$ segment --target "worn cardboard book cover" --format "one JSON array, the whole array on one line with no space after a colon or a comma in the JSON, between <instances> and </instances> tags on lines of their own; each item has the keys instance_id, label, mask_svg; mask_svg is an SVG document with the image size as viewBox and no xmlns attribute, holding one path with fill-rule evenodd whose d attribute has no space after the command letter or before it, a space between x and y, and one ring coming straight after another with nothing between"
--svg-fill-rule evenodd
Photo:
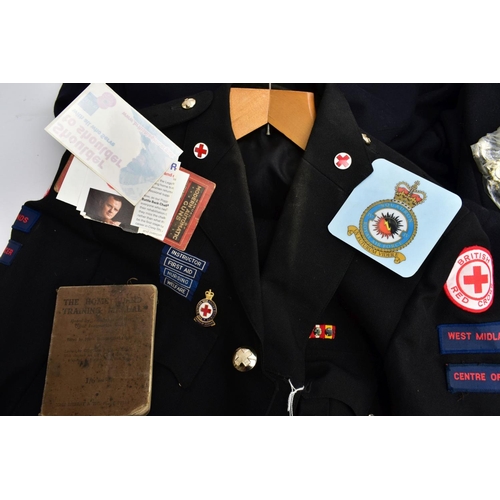
<instances>
[{"instance_id":1,"label":"worn cardboard book cover","mask_svg":"<svg viewBox=\"0 0 500 500\"><path fill-rule=\"evenodd\" d=\"M150 408L152 379L152 364L157 298L157 288L153 285L106 285L102 286L86 286L62 287L58 289L42 406L40 416L69 415L143 415L148 413Z\"/></svg>"}]
</instances>

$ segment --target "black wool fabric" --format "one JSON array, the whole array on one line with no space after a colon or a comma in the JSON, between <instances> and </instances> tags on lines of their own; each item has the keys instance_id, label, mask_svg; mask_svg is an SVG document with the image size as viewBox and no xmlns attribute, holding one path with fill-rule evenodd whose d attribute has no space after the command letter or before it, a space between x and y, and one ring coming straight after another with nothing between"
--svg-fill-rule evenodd
<instances>
[{"instance_id":1,"label":"black wool fabric","mask_svg":"<svg viewBox=\"0 0 500 500\"><path fill-rule=\"evenodd\" d=\"M154 85L110 85L183 150L180 160L185 168L214 182L217 186L186 251L210 263L191 302L160 283L159 268L164 243L148 237L82 218L74 208L57 200L53 188L43 200L26 203L42 215L29 234L13 230L12 238L23 245L10 266L0 265L0 314L5 321L0 334L0 411L6 415L36 415L40 409L57 288L70 285L156 283L159 293L154 352L152 415L288 415L291 409L294 415L499 415L500 395L495 393L453 394L447 387L446 368L451 363L500 363L500 354L440 354L438 325L500 322L500 300L478 315L456 306L442 289L457 258L464 248L479 246L496 252L489 230L494 230L493 208L467 178L478 180L465 154L465 143L482 131L451 119L451 115L472 116L475 108L468 103L479 96L466 86L371 87L322 84L313 87L318 113L306 150L300 151L274 129L269 140L261 129L237 142L231 129L228 84ZM372 162L382 157L406 170L469 196L416 274L405 279L330 234L327 226L355 188L373 173ZM210 288L218 310L215 327L204 328L194 321L195 305ZM231 360L236 348L247 346L257 355L257 366L244 374L233 369ZM316 325L335 325L334 340L309 338ZM65 86L55 107L57 114L73 97L74 87ZM335 156L348 151L353 165L345 171L334 167ZM192 152L200 141L209 147L209 155L201 161ZM433 162L416 164L421 140ZM180 106L185 97L195 97L196 105L187 111ZM64 156L54 179L59 177L69 153ZM378 108L380 119L376 119L373 110Z\"/></svg>"}]
</instances>

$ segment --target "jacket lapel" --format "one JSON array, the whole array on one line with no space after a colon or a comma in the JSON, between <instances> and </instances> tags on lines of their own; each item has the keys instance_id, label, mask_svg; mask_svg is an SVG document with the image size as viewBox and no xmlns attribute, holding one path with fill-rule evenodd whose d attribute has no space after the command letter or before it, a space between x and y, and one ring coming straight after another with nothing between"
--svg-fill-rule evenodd
<instances>
[{"instance_id":1,"label":"jacket lapel","mask_svg":"<svg viewBox=\"0 0 500 500\"><path fill-rule=\"evenodd\" d=\"M283 378L290 379L296 387L304 383L304 355L306 343L312 328L333 297L343 278L355 253L353 249L330 234L327 226L355 187L371 173L372 169L361 134L344 98L334 86L327 86L322 97L314 127L303 159L297 171L284 208L262 278L264 321L266 326L265 349L267 360L266 368ZM351 168L341 171L333 164L338 153L348 153L352 159Z\"/></svg>"},{"instance_id":2,"label":"jacket lapel","mask_svg":"<svg viewBox=\"0 0 500 500\"><path fill-rule=\"evenodd\" d=\"M186 168L213 181L217 186L199 223L200 227L220 254L226 265L239 298L253 327L260 336L262 332L262 306L257 245L250 198L244 164L231 127L229 111L229 86L222 88L214 94L212 105L200 118L189 125L184 144L185 153L181 159ZM204 160L193 159L194 155L190 154L199 141L207 145L209 153Z\"/></svg>"}]
</instances>

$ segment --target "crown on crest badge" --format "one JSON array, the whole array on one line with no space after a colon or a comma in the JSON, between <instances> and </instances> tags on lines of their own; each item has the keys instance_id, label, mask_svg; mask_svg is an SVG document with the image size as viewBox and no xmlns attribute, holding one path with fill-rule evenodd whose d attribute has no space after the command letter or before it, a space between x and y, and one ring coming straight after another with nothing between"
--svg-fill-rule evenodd
<instances>
[{"instance_id":1,"label":"crown on crest badge","mask_svg":"<svg viewBox=\"0 0 500 500\"><path fill-rule=\"evenodd\" d=\"M417 181L411 186L407 183L403 181L396 185L395 192L394 201L400 203L406 207L411 210L416 206L424 202L427 197L426 193L422 191L418 191L417 188L421 182Z\"/></svg>"},{"instance_id":2,"label":"crown on crest badge","mask_svg":"<svg viewBox=\"0 0 500 500\"><path fill-rule=\"evenodd\" d=\"M349 224L347 232L348 236L354 235L363 249L376 256L387 258L394 258L394 263L398 264L407 259L399 250L410 244L413 240L417 232L418 224L413 209L424 202L427 197L426 193L417 189L421 182L417 181L412 185L402 180L396 185L393 200L382 200L374 203L365 210L360 219L359 228Z\"/></svg>"}]
</instances>

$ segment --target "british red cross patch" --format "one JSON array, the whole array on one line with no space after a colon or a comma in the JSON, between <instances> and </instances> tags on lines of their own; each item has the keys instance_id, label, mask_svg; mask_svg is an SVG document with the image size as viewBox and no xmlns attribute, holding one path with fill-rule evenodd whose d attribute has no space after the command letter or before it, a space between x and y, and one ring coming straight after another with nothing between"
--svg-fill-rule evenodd
<instances>
[{"instance_id":1,"label":"british red cross patch","mask_svg":"<svg viewBox=\"0 0 500 500\"><path fill-rule=\"evenodd\" d=\"M449 276L444 286L444 290L451 301L460 308L473 313L480 313L485 311L492 305L494 294L493 261L490 252L485 248L478 246L466 248L462 251L456 260Z\"/></svg>"}]
</instances>

